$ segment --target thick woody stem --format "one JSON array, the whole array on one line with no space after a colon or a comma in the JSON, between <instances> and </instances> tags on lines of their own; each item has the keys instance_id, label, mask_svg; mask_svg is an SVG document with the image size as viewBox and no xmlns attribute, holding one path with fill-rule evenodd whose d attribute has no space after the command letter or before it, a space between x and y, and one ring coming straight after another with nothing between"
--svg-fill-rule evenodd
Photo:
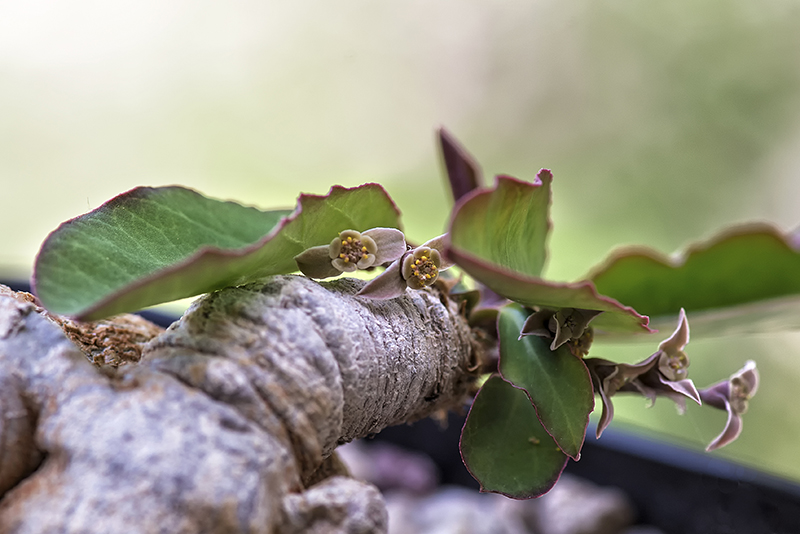
<instances>
[{"instance_id":1,"label":"thick woody stem","mask_svg":"<svg viewBox=\"0 0 800 534\"><path fill-rule=\"evenodd\" d=\"M0 296L0 362L0 382L13 384L0 390L0 532L382 532L387 526L381 496L370 485L335 476L307 489L332 462L326 460L339 444L464 403L470 393L477 358L470 330L453 306L434 292L413 292L392 301L374 301L353 297L363 283L348 279L322 284L300 277L289 276L213 293L192 306L183 318L145 347L141 363L103 371L92 366L52 323L31 311L32 305ZM34 446L18 446L27 438Z\"/></svg>"}]
</instances>

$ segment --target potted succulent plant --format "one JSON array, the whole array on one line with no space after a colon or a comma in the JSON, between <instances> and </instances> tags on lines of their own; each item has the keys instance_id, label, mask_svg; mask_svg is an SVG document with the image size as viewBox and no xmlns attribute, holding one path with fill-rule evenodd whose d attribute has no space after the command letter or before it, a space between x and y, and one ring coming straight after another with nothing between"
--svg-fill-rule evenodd
<instances>
[{"instance_id":1,"label":"potted succulent plant","mask_svg":"<svg viewBox=\"0 0 800 534\"><path fill-rule=\"evenodd\" d=\"M718 383L695 385L688 376L690 321L700 316L703 333L745 323L751 329L785 311L786 299L800 293L800 255L791 236L764 224L729 229L677 261L641 248L615 253L584 279L567 284L542 278L549 238L552 173L544 168L529 182L502 175L485 187L478 165L446 131L440 131L441 148L455 203L446 233L421 244L407 243L396 206L381 185L369 184L350 189L334 186L326 196L301 195L296 209L268 211L210 199L182 187L136 188L59 227L44 241L36 261L32 298L5 290L0 319L2 406L6 422L0 431L0 520L8 532L60 531L223 532L383 531L387 515L375 487L347 478L335 454L336 446L396 425L469 405L458 442L463 463L481 489L521 500L546 494L566 468L602 480L640 491L664 492L664 506L685 519L702 500L677 501L642 472L661 469L651 458L633 458L591 469L593 454L606 459L625 447L603 448L595 443L614 418L613 397L623 394L670 398L683 410L688 402L724 411L728 420L707 449L721 448L739 437L748 403L760 385L755 361L723 372ZM206 293L179 321L163 332L122 314L163 302ZM652 337L652 351L633 364L593 356L592 346L603 338ZM797 507L796 496L757 481L758 494ZM683 495L694 495L697 472L675 483ZM666 531L700 532L676 519L660 523ZM656 523L665 513L657 504L639 506ZM376 275L367 282L347 277L318 281L357 271ZM784 525L783 507L763 524ZM636 437L616 437L610 441L637 444ZM594 427L588 422L595 407L601 416Z\"/></svg>"}]
</instances>

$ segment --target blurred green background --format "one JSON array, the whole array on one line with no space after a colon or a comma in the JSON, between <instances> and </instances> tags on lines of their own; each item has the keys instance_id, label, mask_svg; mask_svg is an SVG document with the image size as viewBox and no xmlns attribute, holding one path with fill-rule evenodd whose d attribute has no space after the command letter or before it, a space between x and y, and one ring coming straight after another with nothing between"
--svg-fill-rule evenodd
<instances>
[{"instance_id":1,"label":"blurred green background","mask_svg":"<svg viewBox=\"0 0 800 534\"><path fill-rule=\"evenodd\" d=\"M383 183L403 210L410 239L422 241L442 231L450 208L433 132L443 124L475 154L488 176L502 172L531 180L541 166L554 170L554 229L548 275L563 281L582 276L617 244L642 243L669 253L731 222L767 219L788 230L800 224L800 6L792 0L734 1L663 1L577 0L572 2L414 1L394 3L305 0L224 3L178 0L121 3L0 0L0 276L27 278L39 243L62 221L88 211L118 193L138 185L184 184L212 196L264 207L291 207L298 192L325 193L331 184ZM692 341L692 376L700 387L732 374L748 359L757 359L763 380L738 442L716 454L800 481L800 463L794 458L800 441L800 408L793 398L800 375L800 333ZM680 418L666 400L646 411L642 398L616 400L617 420L657 431L691 448L703 448L723 427L725 414L696 407ZM595 355L632 362L653 353L660 337L644 345L598 346Z\"/></svg>"}]
</instances>

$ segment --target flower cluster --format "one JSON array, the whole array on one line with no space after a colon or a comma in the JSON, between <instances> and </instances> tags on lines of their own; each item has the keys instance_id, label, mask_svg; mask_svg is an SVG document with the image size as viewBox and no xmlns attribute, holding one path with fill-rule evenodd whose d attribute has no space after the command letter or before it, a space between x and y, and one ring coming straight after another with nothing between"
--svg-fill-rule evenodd
<instances>
[{"instance_id":1,"label":"flower cluster","mask_svg":"<svg viewBox=\"0 0 800 534\"><path fill-rule=\"evenodd\" d=\"M685 397L701 404L699 394L692 381L687 378L688 373L689 359L683 350L689 341L689 325L683 308L680 313L678 326L673 334L659 345L658 351L637 364L616 363L600 358L590 358L585 360L596 391L600 396L603 408L600 420L597 426L597 438L601 435L613 418L613 405L610 397L619 392L633 392L641 394L654 402L657 396L665 396L673 399L681 412L685 411Z\"/></svg>"},{"instance_id":2,"label":"flower cluster","mask_svg":"<svg viewBox=\"0 0 800 534\"><path fill-rule=\"evenodd\" d=\"M412 250L408 250L404 235L400 230L389 228L375 228L362 232L351 230L342 231L330 244L313 247L294 257L300 272L311 278L321 279L389 263L387 269L364 286L359 293L360 296L377 299L389 299L402 295L407 288L420 289L433 285L441 272L453 265L443 258L444 236L437 237Z\"/></svg>"},{"instance_id":3,"label":"flower cluster","mask_svg":"<svg viewBox=\"0 0 800 534\"><path fill-rule=\"evenodd\" d=\"M375 228L362 232L358 232L354 230L343 230L330 244L313 247L308 249L294 258L301 272L311 278L326 278L339 275L343 272L353 272L359 269L365 269L396 260L406 252L406 246L404 234L399 230L391 228Z\"/></svg>"},{"instance_id":4,"label":"flower cluster","mask_svg":"<svg viewBox=\"0 0 800 534\"><path fill-rule=\"evenodd\" d=\"M396 260L382 273L365 285L358 294L363 297L378 299L388 299L397 297L403 294L407 288L420 289L433 285L439 277L440 272L452 266L452 262L445 259L442 254L444 246L444 235L435 238L412 250L406 252L403 256Z\"/></svg>"},{"instance_id":5,"label":"flower cluster","mask_svg":"<svg viewBox=\"0 0 800 534\"><path fill-rule=\"evenodd\" d=\"M658 351L639 363L633 364L617 363L599 358L584 359L589 370L593 385L602 402L602 413L595 432L598 438L612 420L614 411L611 397L620 392L640 393L654 403L658 395L673 399L682 414L685 410L685 399L690 399L699 404L706 404L728 411L728 422L722 433L708 446L707 451L719 448L735 440L741 431L741 415L746 412L749 399L755 394L758 384L758 373L754 362L748 361L745 367L728 380L699 391L688 377L689 359L684 350L689 341L689 326L685 311L681 308L678 326L673 334L659 345Z\"/></svg>"}]
</instances>

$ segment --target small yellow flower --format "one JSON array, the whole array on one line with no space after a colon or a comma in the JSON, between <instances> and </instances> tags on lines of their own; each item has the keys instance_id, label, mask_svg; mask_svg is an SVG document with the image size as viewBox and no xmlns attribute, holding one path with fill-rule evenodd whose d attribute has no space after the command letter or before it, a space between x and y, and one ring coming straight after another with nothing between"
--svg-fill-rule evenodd
<instances>
[{"instance_id":1,"label":"small yellow flower","mask_svg":"<svg viewBox=\"0 0 800 534\"><path fill-rule=\"evenodd\" d=\"M334 238L329 246L329 255L332 265L341 272L353 272L359 269L366 269L374 265L376 261L376 254L378 250L376 242L369 236L353 230L345 230L336 238Z\"/></svg>"},{"instance_id":2,"label":"small yellow flower","mask_svg":"<svg viewBox=\"0 0 800 534\"><path fill-rule=\"evenodd\" d=\"M351 230L344 230L327 245L322 245L309 248L294 258L300 271L307 276L313 278L326 278L339 275L343 272L353 272L359 269L366 269L386 263L395 261L403 255L407 249L404 234L399 230L391 228L375 228L362 232Z\"/></svg>"},{"instance_id":3,"label":"small yellow flower","mask_svg":"<svg viewBox=\"0 0 800 534\"><path fill-rule=\"evenodd\" d=\"M440 272L452 266L454 264L443 257L441 252L444 248L445 235L441 235L428 241L412 251L408 251L388 267L385 272L379 275L362 288L358 295L373 299L386 299L395 298L404 294L407 288L420 289L433 285L438 278Z\"/></svg>"},{"instance_id":4,"label":"small yellow flower","mask_svg":"<svg viewBox=\"0 0 800 534\"><path fill-rule=\"evenodd\" d=\"M422 246L416 249L404 258L401 272L409 287L413 289L420 289L433 284L439 276L439 272L442 264L440 254L436 249L432 249L428 247Z\"/></svg>"}]
</instances>

